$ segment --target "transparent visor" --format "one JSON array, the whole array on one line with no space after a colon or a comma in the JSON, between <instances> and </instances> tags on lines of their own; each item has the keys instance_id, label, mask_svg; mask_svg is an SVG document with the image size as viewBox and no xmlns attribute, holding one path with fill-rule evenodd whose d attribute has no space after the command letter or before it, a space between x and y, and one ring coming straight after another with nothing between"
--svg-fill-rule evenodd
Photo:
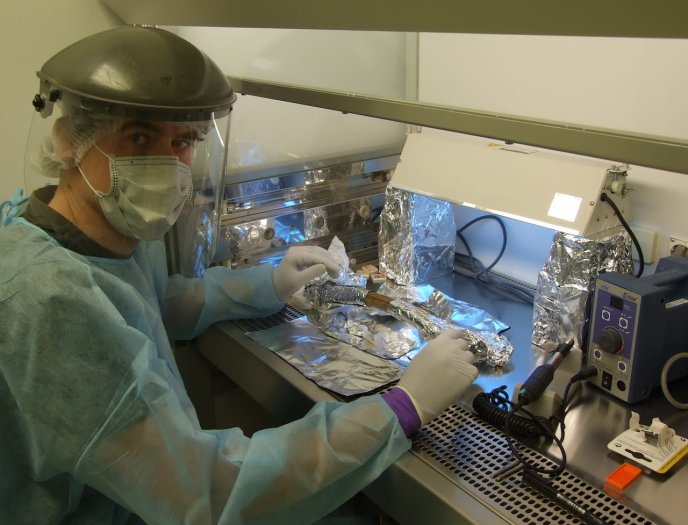
<instances>
[{"instance_id":1,"label":"transparent visor","mask_svg":"<svg viewBox=\"0 0 688 525\"><path fill-rule=\"evenodd\" d=\"M72 209L84 204L105 217L102 228L111 228L128 237L144 240L166 238L172 271L199 277L212 262L216 250L231 113L218 117L212 115L205 121L174 122L150 119L132 112L129 118L83 112L58 102L51 116L44 118L37 112L33 118L25 155L25 189L28 194L45 186L61 186L69 189ZM88 232L91 237L99 232Z\"/></svg>"}]
</instances>

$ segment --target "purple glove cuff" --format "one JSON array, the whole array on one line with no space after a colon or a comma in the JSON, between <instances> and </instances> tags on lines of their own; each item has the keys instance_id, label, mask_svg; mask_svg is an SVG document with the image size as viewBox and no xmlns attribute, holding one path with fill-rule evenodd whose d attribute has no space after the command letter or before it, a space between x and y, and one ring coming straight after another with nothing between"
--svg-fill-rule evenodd
<instances>
[{"instance_id":1,"label":"purple glove cuff","mask_svg":"<svg viewBox=\"0 0 688 525\"><path fill-rule=\"evenodd\" d=\"M413 404L407 393L403 389L393 387L381 396L396 415L407 437L409 437L421 427L421 421Z\"/></svg>"}]
</instances>

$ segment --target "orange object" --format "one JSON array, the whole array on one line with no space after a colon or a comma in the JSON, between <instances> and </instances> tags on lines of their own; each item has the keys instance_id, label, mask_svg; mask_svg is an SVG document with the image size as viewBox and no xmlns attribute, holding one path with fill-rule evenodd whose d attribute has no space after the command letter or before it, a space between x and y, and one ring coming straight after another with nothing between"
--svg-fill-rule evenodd
<instances>
[{"instance_id":1,"label":"orange object","mask_svg":"<svg viewBox=\"0 0 688 525\"><path fill-rule=\"evenodd\" d=\"M608 476L606 480L605 486L620 492L624 490L639 477L642 472L640 468L625 462Z\"/></svg>"}]
</instances>

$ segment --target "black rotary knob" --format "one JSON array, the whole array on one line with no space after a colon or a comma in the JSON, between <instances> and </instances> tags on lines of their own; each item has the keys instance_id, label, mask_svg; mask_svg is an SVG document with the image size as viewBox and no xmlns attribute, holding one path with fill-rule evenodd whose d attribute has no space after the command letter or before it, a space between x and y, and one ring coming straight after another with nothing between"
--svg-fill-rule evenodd
<instances>
[{"instance_id":1,"label":"black rotary knob","mask_svg":"<svg viewBox=\"0 0 688 525\"><path fill-rule=\"evenodd\" d=\"M603 351L614 354L619 353L623 350L623 339L620 333L615 329L611 327L606 327L600 332L599 342L599 346Z\"/></svg>"}]
</instances>

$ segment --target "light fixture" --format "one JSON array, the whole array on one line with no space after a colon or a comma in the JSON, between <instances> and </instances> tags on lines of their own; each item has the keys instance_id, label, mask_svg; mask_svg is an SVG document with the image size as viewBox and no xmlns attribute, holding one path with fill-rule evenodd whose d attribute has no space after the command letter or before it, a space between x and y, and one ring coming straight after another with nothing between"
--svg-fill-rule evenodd
<instances>
[{"instance_id":1,"label":"light fixture","mask_svg":"<svg viewBox=\"0 0 688 525\"><path fill-rule=\"evenodd\" d=\"M620 222L609 205L600 201L600 196L604 191L614 201L626 220L630 220L630 204L625 185L627 167L620 167L606 161L509 144L424 128L421 133L412 133L408 135L401 157L390 184L395 187L568 233L589 237L618 226Z\"/></svg>"}]
</instances>

